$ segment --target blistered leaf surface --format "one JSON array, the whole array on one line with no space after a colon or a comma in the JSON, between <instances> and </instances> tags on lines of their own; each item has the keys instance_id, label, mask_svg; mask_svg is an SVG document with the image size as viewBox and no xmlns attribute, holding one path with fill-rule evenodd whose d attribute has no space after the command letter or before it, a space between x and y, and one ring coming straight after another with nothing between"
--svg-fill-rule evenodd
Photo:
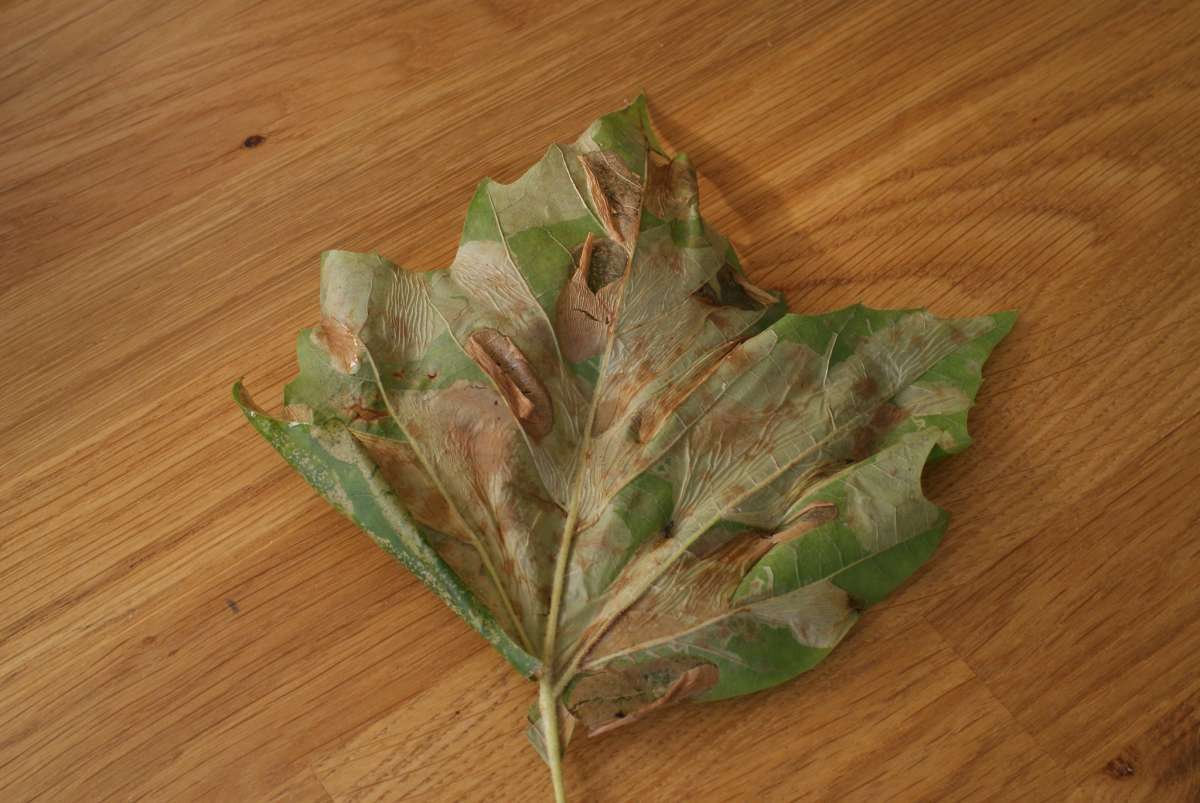
<instances>
[{"instance_id":1,"label":"blistered leaf surface","mask_svg":"<svg viewBox=\"0 0 1200 803\"><path fill-rule=\"evenodd\" d=\"M833 649L865 612L903 582L936 549L948 517L920 491L923 465L968 446L967 419L988 353L1013 324L1009 313L949 321L920 310L874 310L859 306L812 317L788 314L777 297L748 280L731 245L700 217L695 173L684 156L669 156L656 141L640 101L593 124L574 144L552 146L539 163L511 185L485 180L471 199L457 256L447 269L423 273L405 271L377 255L330 251L321 258L321 320L298 339L299 375L287 388L283 418L264 414L238 386L235 394L253 425L318 491L399 559L523 673L552 680L561 741L577 723L592 734L608 731L677 701L727 698L771 686L812 667ZM545 754L546 735L535 711L531 738Z\"/></svg>"}]
</instances>

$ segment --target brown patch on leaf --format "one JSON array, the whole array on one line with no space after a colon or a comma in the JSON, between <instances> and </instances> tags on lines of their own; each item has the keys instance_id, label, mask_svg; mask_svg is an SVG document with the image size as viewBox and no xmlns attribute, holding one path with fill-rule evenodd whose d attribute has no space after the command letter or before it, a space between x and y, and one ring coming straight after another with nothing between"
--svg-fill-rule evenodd
<instances>
[{"instance_id":1,"label":"brown patch on leaf","mask_svg":"<svg viewBox=\"0 0 1200 803\"><path fill-rule=\"evenodd\" d=\"M581 640L584 644L596 637L595 645L590 652L600 662L603 656L624 651L641 644L672 636L708 621L734 612L730 599L751 567L774 546L773 541L758 530L742 530L700 558L687 551L674 562L661 578L604 632L601 622L593 623L599 630L589 627ZM645 549L674 549L670 539L655 539ZM627 579L623 574L614 583L609 592L617 595Z\"/></svg>"},{"instance_id":2,"label":"brown patch on leaf","mask_svg":"<svg viewBox=\"0 0 1200 803\"><path fill-rule=\"evenodd\" d=\"M388 417L388 412L369 408L363 406L359 403L355 403L347 408L351 414L352 420L355 419L369 422Z\"/></svg>"},{"instance_id":3,"label":"brown patch on leaf","mask_svg":"<svg viewBox=\"0 0 1200 803\"><path fill-rule=\"evenodd\" d=\"M492 379L522 426L531 437L538 439L549 433L553 427L553 410L549 394L526 357L507 336L492 328L484 328L474 331L467 339L464 350Z\"/></svg>"},{"instance_id":4,"label":"brown patch on leaf","mask_svg":"<svg viewBox=\"0 0 1200 803\"><path fill-rule=\"evenodd\" d=\"M569 707L588 730L589 736L595 736L632 723L659 709L694 697L712 688L719 680L719 670L713 664L690 661L690 666L681 659L663 659L616 669L610 669L580 679L571 695L579 701Z\"/></svg>"},{"instance_id":5,"label":"brown patch on leaf","mask_svg":"<svg viewBox=\"0 0 1200 803\"><path fill-rule=\"evenodd\" d=\"M307 405L299 404L284 405L284 415L288 420L303 423L312 423L314 419L313 410Z\"/></svg>"},{"instance_id":6,"label":"brown patch on leaf","mask_svg":"<svg viewBox=\"0 0 1200 803\"><path fill-rule=\"evenodd\" d=\"M596 736L621 726L629 724L657 710L700 694L715 686L719 679L719 672L713 664L704 664L688 670L678 677L662 695L646 706L628 713L620 712L622 715L589 731L589 735Z\"/></svg>"},{"instance_id":7,"label":"brown patch on leaf","mask_svg":"<svg viewBox=\"0 0 1200 803\"><path fill-rule=\"evenodd\" d=\"M728 360L735 374L739 374L748 368L751 361L750 355L742 348L742 342L731 342L726 344L714 354L710 362L677 384L664 390L662 394L648 403L639 413L636 438L639 443L646 443L654 437L668 417L717 371Z\"/></svg>"},{"instance_id":8,"label":"brown patch on leaf","mask_svg":"<svg viewBox=\"0 0 1200 803\"><path fill-rule=\"evenodd\" d=\"M598 293L621 278L628 267L628 253L616 242L607 238L596 238L590 232L580 250L578 261L581 270L586 277L586 285L594 293ZM586 259L583 252L588 252Z\"/></svg>"},{"instance_id":9,"label":"brown patch on leaf","mask_svg":"<svg viewBox=\"0 0 1200 803\"><path fill-rule=\"evenodd\" d=\"M619 245L608 239L597 239L589 233L577 256L577 267L557 301L555 326L563 356L570 362L580 362L602 352L612 320L616 293L618 289L616 282L623 274L627 261L627 255Z\"/></svg>"},{"instance_id":10,"label":"brown patch on leaf","mask_svg":"<svg viewBox=\"0 0 1200 803\"><path fill-rule=\"evenodd\" d=\"M772 538L757 530L747 530L712 552L706 559L720 563L724 568L719 579L723 582L733 584L733 591L745 575L776 543ZM722 595L726 589L722 588L717 592Z\"/></svg>"},{"instance_id":11,"label":"brown patch on leaf","mask_svg":"<svg viewBox=\"0 0 1200 803\"><path fill-rule=\"evenodd\" d=\"M361 351L361 343L357 335L342 322L325 316L313 335L316 344L329 354L331 362L338 371L345 374L353 374L358 370Z\"/></svg>"},{"instance_id":12,"label":"brown patch on leaf","mask_svg":"<svg viewBox=\"0 0 1200 803\"><path fill-rule=\"evenodd\" d=\"M642 196L642 183L639 177L630 170L616 153L608 150L601 150L579 155L579 159L584 169L589 190L598 215L612 238L630 250L639 230Z\"/></svg>"},{"instance_id":13,"label":"brown patch on leaf","mask_svg":"<svg viewBox=\"0 0 1200 803\"><path fill-rule=\"evenodd\" d=\"M909 415L908 411L889 402L879 406L868 423L857 431L855 437L851 452L851 458L856 461L865 459L875 452L877 444L893 429Z\"/></svg>"},{"instance_id":14,"label":"brown patch on leaf","mask_svg":"<svg viewBox=\"0 0 1200 803\"><path fill-rule=\"evenodd\" d=\"M420 463L414 450L408 443L352 430L351 433L364 449L378 468L383 478L394 491L406 509L415 520L435 530L465 542L470 538L466 526L452 510L446 499L433 483Z\"/></svg>"},{"instance_id":15,"label":"brown patch on leaf","mask_svg":"<svg viewBox=\"0 0 1200 803\"><path fill-rule=\"evenodd\" d=\"M650 213L663 220L677 219L687 216L697 202L698 189L695 171L686 160L678 157L669 161L656 154L651 154L645 201L645 207Z\"/></svg>"},{"instance_id":16,"label":"brown patch on leaf","mask_svg":"<svg viewBox=\"0 0 1200 803\"><path fill-rule=\"evenodd\" d=\"M853 394L858 398L873 398L879 391L879 386L877 381L872 375L864 375L856 381L852 387Z\"/></svg>"},{"instance_id":17,"label":"brown patch on leaf","mask_svg":"<svg viewBox=\"0 0 1200 803\"><path fill-rule=\"evenodd\" d=\"M838 515L838 509L833 503L819 502L808 506L784 529L771 536L769 540L773 544L781 544L790 542L823 525L836 519Z\"/></svg>"},{"instance_id":18,"label":"brown patch on leaf","mask_svg":"<svg viewBox=\"0 0 1200 803\"><path fill-rule=\"evenodd\" d=\"M624 400L610 396L607 396L598 403L592 427L592 436L596 437L607 431L624 408Z\"/></svg>"}]
</instances>

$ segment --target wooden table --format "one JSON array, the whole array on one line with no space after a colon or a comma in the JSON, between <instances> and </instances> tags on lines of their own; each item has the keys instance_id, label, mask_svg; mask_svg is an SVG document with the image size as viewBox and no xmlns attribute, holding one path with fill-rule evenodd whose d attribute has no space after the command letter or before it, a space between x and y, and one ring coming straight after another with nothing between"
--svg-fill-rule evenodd
<instances>
[{"instance_id":1,"label":"wooden table","mask_svg":"<svg viewBox=\"0 0 1200 803\"><path fill-rule=\"evenodd\" d=\"M473 184L484 174L512 180L543 151L645 88L659 129L699 165L707 215L734 239L759 283L785 289L795 310L822 311L856 301L962 315L1017 306L1023 317L992 360L973 421L976 446L929 473L928 493L955 515L937 559L865 621L827 664L784 687L733 702L685 706L569 750L568 783L581 801L1200 800L1200 7L1165 3L821 2L790 9L771 2L590 3L571 10L518 2L244 4L17 0L0 10L0 339L0 800L546 800L549 781L521 734L532 688L419 584L309 490L240 418L228 390L239 375L271 406L293 370L294 334L317 316L317 254L324 248L376 249L411 267L447 264Z\"/></svg>"}]
</instances>

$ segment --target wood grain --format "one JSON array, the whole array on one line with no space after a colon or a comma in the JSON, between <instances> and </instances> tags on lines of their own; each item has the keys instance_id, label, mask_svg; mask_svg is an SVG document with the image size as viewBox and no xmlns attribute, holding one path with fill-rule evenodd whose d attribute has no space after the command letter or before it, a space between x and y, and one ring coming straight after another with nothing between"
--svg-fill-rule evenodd
<instances>
[{"instance_id":1,"label":"wood grain","mask_svg":"<svg viewBox=\"0 0 1200 803\"><path fill-rule=\"evenodd\" d=\"M817 2L790 9L772 2L586 3L567 8L527 2L177 3L17 0L0 8L0 706L0 800L543 800L546 774L520 735L531 689L442 605L305 487L239 418L227 389L242 374L261 400L273 400L292 371L293 336L317 314L317 254L324 248L376 249L412 267L447 263L472 186L484 173L509 181L543 151L644 88L663 134L700 167L706 214L735 241L757 282L785 290L794 309L815 312L857 301L961 315L1019 307L1022 320L992 360L972 423L976 446L928 475L928 492L955 516L947 541L931 565L861 626L831 660L798 681L739 701L684 707L570 749L567 781L581 800L1200 800L1200 492L1200 5L1183 3Z\"/></svg>"}]
</instances>

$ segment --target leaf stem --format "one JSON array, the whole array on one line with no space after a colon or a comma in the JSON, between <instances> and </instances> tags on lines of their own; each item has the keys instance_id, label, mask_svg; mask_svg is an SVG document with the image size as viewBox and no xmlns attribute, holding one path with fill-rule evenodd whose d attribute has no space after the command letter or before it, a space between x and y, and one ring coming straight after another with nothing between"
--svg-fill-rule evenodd
<instances>
[{"instance_id":1,"label":"leaf stem","mask_svg":"<svg viewBox=\"0 0 1200 803\"><path fill-rule=\"evenodd\" d=\"M562 767L561 743L559 734L557 696L554 691L552 679L544 675L539 682L539 703L547 760L550 770L554 794L555 803L566 803L566 798Z\"/></svg>"},{"instance_id":2,"label":"leaf stem","mask_svg":"<svg viewBox=\"0 0 1200 803\"><path fill-rule=\"evenodd\" d=\"M581 434L581 443L576 455L568 498L568 507L554 569L546 632L543 644L542 660L545 667L545 675L553 679L559 620L571 547L578 520L584 468L590 448L591 435L597 410L602 378L611 355L614 329L609 328L597 380ZM594 245L594 236L589 231L583 245L578 269L586 275ZM623 297L624 284L620 288Z\"/></svg>"},{"instance_id":3,"label":"leaf stem","mask_svg":"<svg viewBox=\"0 0 1200 803\"><path fill-rule=\"evenodd\" d=\"M561 749L557 700L564 687L556 671L556 651L562 604L571 550L578 522L584 478L591 453L591 440L608 367L612 357L616 335L616 328L632 269L636 248L636 240L628 249L628 255L609 320L605 345L576 456L568 502L567 514L556 559L542 656L543 672L539 681L539 703L542 715L547 757L551 772L556 803L565 803L561 763ZM587 272L595 237L589 232L583 246L580 268ZM644 155L644 176L639 199L638 220L650 175L648 150Z\"/></svg>"}]
</instances>

